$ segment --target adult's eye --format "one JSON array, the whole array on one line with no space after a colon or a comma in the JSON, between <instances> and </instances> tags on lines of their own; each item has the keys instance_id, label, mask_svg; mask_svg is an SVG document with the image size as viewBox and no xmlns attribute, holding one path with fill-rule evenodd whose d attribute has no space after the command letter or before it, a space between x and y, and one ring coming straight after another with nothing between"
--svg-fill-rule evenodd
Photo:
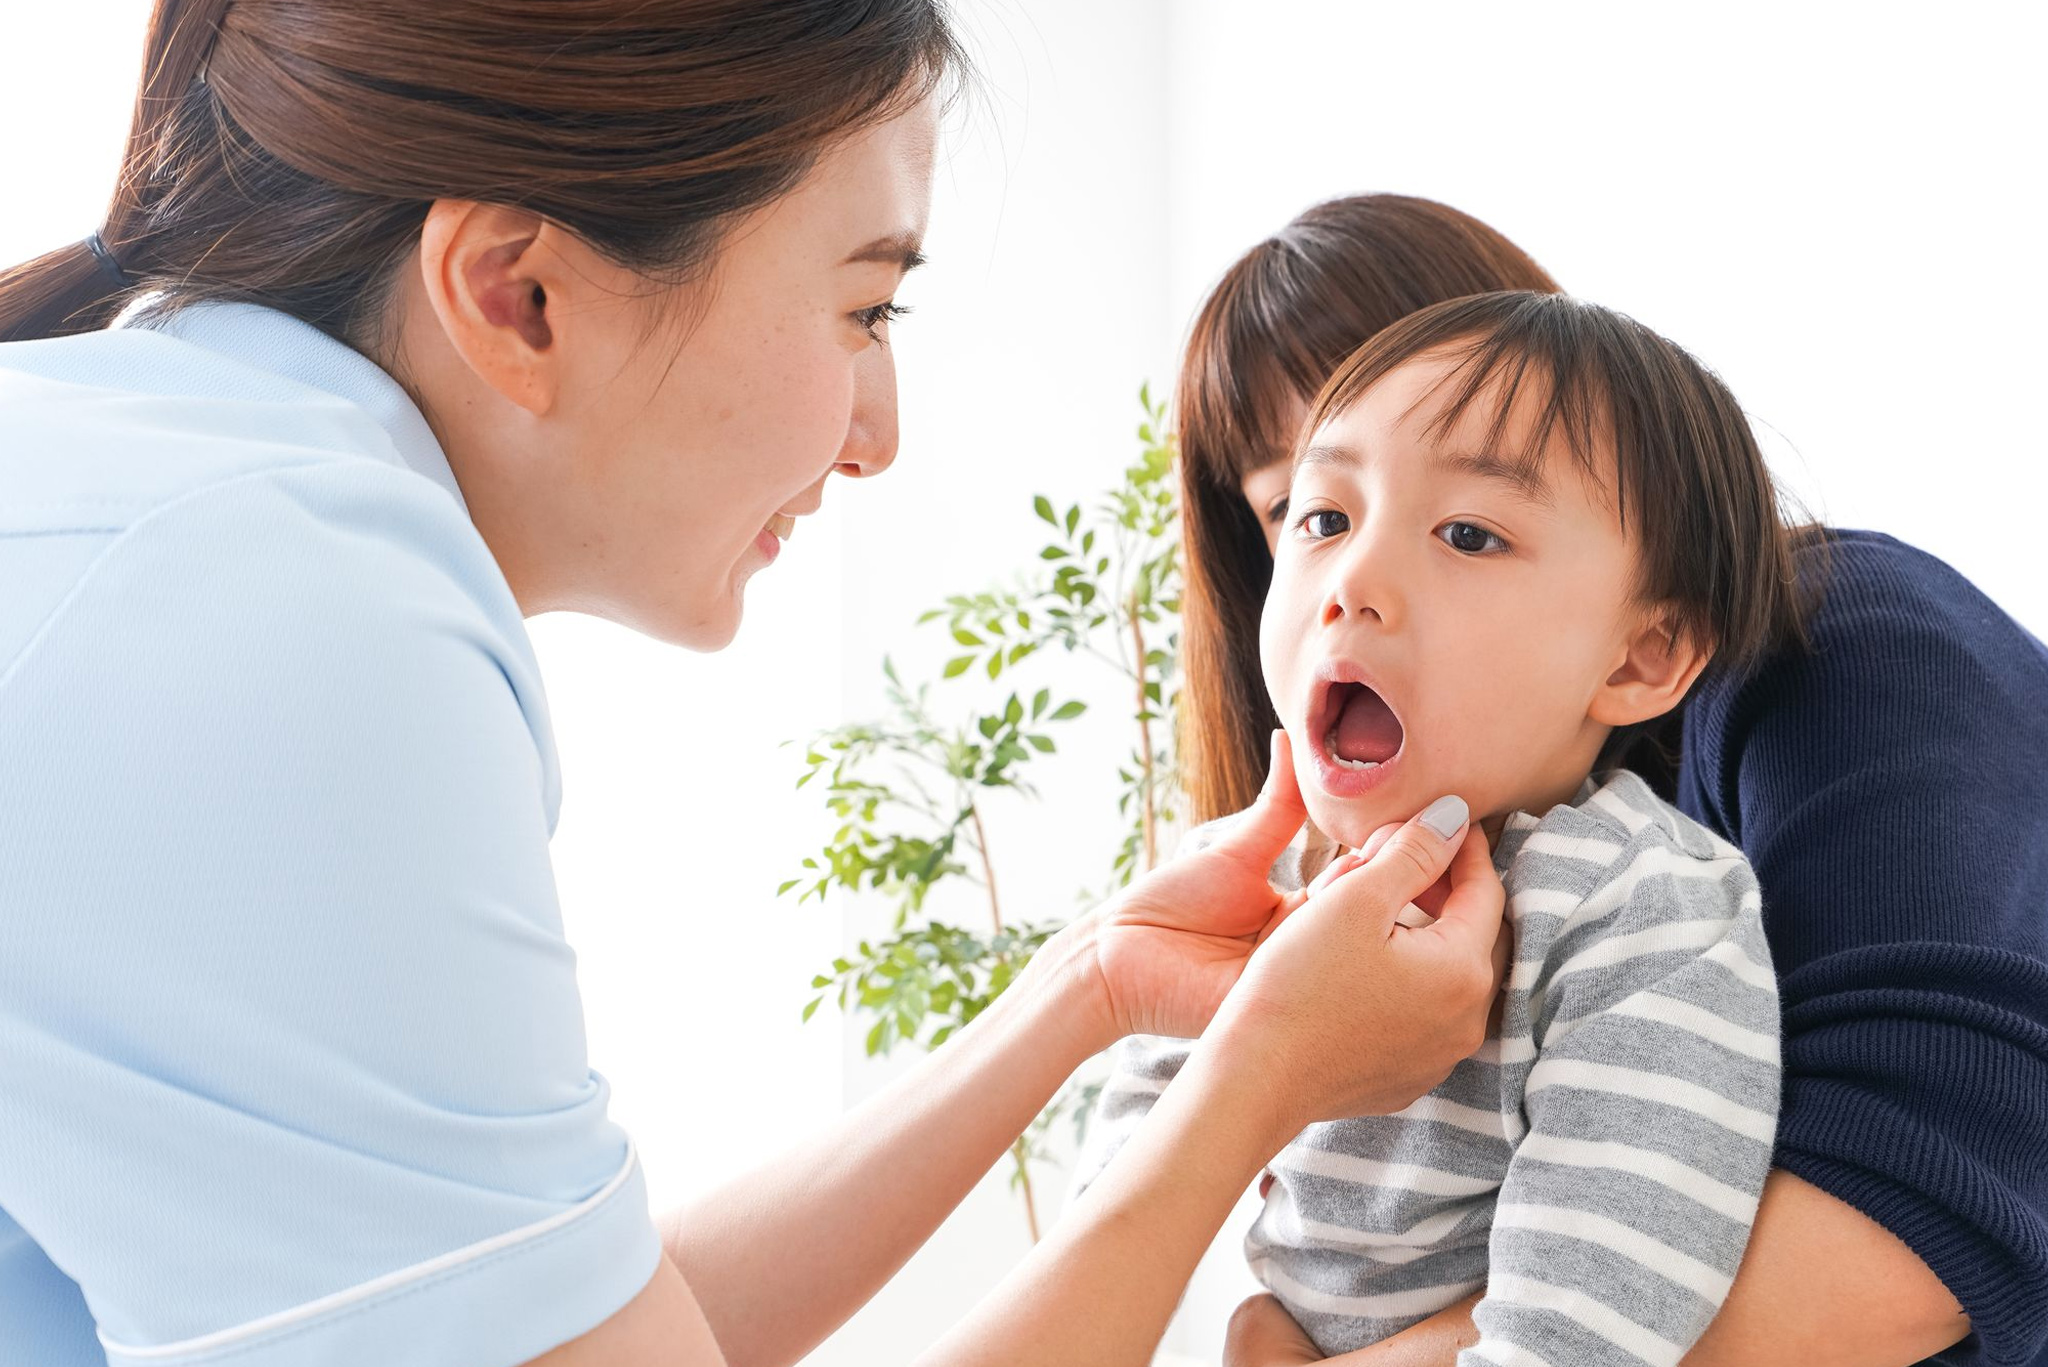
<instances>
[{"instance_id":1,"label":"adult's eye","mask_svg":"<svg viewBox=\"0 0 2048 1367\"><path fill-rule=\"evenodd\" d=\"M1483 554L1495 549L1506 551L1507 545L1498 535L1468 522L1453 521L1439 530L1439 537L1454 549L1464 553L1474 555Z\"/></svg>"},{"instance_id":2,"label":"adult's eye","mask_svg":"<svg viewBox=\"0 0 2048 1367\"><path fill-rule=\"evenodd\" d=\"M1302 529L1313 539L1324 539L1341 534L1349 529L1348 516L1340 511L1326 509L1311 511L1301 519Z\"/></svg>"}]
</instances>

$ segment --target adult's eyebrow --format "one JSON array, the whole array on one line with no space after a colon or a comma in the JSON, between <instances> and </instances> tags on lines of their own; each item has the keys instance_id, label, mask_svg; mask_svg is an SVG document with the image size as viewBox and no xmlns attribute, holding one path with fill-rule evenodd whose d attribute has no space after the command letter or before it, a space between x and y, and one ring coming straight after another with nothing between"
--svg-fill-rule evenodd
<instances>
[{"instance_id":1,"label":"adult's eyebrow","mask_svg":"<svg viewBox=\"0 0 2048 1367\"><path fill-rule=\"evenodd\" d=\"M898 265L902 273L907 274L925 264L926 260L921 251L921 235L913 231L905 230L876 239L855 251L841 264L873 263Z\"/></svg>"},{"instance_id":2,"label":"adult's eyebrow","mask_svg":"<svg viewBox=\"0 0 2048 1367\"><path fill-rule=\"evenodd\" d=\"M1438 452L1430 455L1429 464L1434 473L1469 476L1498 482L1506 486L1514 497L1535 507L1549 508L1555 505L1555 495L1539 469L1522 462L1491 453L1466 453Z\"/></svg>"}]
</instances>

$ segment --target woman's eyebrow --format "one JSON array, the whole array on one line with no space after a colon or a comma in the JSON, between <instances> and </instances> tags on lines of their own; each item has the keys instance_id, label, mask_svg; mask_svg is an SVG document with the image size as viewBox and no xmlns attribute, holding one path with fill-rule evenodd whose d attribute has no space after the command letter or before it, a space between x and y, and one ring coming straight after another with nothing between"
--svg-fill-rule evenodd
<instances>
[{"instance_id":1,"label":"woman's eyebrow","mask_svg":"<svg viewBox=\"0 0 2048 1367\"><path fill-rule=\"evenodd\" d=\"M1539 466L1490 453L1465 453L1435 452L1428 459L1433 473L1477 477L1507 485L1512 496L1525 503L1541 508L1555 507L1555 497Z\"/></svg>"},{"instance_id":2,"label":"woman's eyebrow","mask_svg":"<svg viewBox=\"0 0 2048 1367\"><path fill-rule=\"evenodd\" d=\"M921 251L921 236L914 231L904 230L874 240L850 254L842 264L871 263L896 264L905 275L925 264L926 260Z\"/></svg>"}]
</instances>

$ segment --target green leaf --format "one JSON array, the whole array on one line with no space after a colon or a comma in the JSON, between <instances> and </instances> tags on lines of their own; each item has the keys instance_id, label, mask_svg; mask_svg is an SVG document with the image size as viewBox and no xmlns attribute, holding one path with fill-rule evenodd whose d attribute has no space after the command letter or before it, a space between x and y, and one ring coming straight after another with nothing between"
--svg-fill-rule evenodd
<instances>
[{"instance_id":1,"label":"green leaf","mask_svg":"<svg viewBox=\"0 0 2048 1367\"><path fill-rule=\"evenodd\" d=\"M1000 728L1002 722L995 716L984 716L979 720L978 729L985 738L993 739Z\"/></svg>"},{"instance_id":2,"label":"green leaf","mask_svg":"<svg viewBox=\"0 0 2048 1367\"><path fill-rule=\"evenodd\" d=\"M999 675L1003 666L1004 660L1003 653L999 651L990 655L987 662L987 669L988 677L992 680L996 679Z\"/></svg>"},{"instance_id":3,"label":"green leaf","mask_svg":"<svg viewBox=\"0 0 2048 1367\"><path fill-rule=\"evenodd\" d=\"M1086 704L1076 699L1063 704L1051 714L1049 720L1058 721L1070 720L1083 714L1086 710Z\"/></svg>"},{"instance_id":4,"label":"green leaf","mask_svg":"<svg viewBox=\"0 0 2048 1367\"><path fill-rule=\"evenodd\" d=\"M1052 504L1047 497L1040 495L1034 498L1034 510L1041 519L1054 526L1058 525Z\"/></svg>"},{"instance_id":5,"label":"green leaf","mask_svg":"<svg viewBox=\"0 0 2048 1367\"><path fill-rule=\"evenodd\" d=\"M943 669L943 677L949 679L957 677L973 665L976 657L972 655L964 655L950 660Z\"/></svg>"},{"instance_id":6,"label":"green leaf","mask_svg":"<svg viewBox=\"0 0 2048 1367\"><path fill-rule=\"evenodd\" d=\"M1042 715L1049 703L1050 697L1050 688L1042 688L1035 695L1031 704L1030 715L1031 719L1035 721Z\"/></svg>"},{"instance_id":7,"label":"green leaf","mask_svg":"<svg viewBox=\"0 0 2048 1367\"><path fill-rule=\"evenodd\" d=\"M1080 515L1080 508L1078 504L1069 507L1064 520L1065 530L1068 536L1072 536L1077 526Z\"/></svg>"},{"instance_id":8,"label":"green leaf","mask_svg":"<svg viewBox=\"0 0 2048 1367\"><path fill-rule=\"evenodd\" d=\"M1048 545L1040 551L1040 559L1048 561L1058 560L1068 557L1068 551L1060 547Z\"/></svg>"},{"instance_id":9,"label":"green leaf","mask_svg":"<svg viewBox=\"0 0 2048 1367\"><path fill-rule=\"evenodd\" d=\"M1035 734L1026 737L1030 744L1042 753L1053 753L1056 749L1054 741L1049 737Z\"/></svg>"},{"instance_id":10,"label":"green leaf","mask_svg":"<svg viewBox=\"0 0 2048 1367\"><path fill-rule=\"evenodd\" d=\"M967 647L979 647L985 644L982 638L963 628L956 627L953 631L953 637L959 645Z\"/></svg>"},{"instance_id":11,"label":"green leaf","mask_svg":"<svg viewBox=\"0 0 2048 1367\"><path fill-rule=\"evenodd\" d=\"M800 1022L808 1022L825 998L821 996L811 1000L803 1009Z\"/></svg>"}]
</instances>

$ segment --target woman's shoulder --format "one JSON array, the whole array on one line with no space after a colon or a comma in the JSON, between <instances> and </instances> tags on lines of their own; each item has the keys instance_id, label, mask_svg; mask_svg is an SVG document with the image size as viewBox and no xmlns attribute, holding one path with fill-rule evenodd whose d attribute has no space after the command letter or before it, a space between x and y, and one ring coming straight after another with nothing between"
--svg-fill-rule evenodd
<instances>
[{"instance_id":1,"label":"woman's shoulder","mask_svg":"<svg viewBox=\"0 0 2048 1367\"><path fill-rule=\"evenodd\" d=\"M1950 782L1979 783L1992 772L2025 787L2039 766L2013 767L2016 758L2048 752L2048 648L1955 569L1931 554L1881 533L1837 530L1801 551L1800 572L1818 592L1805 644L1789 645L1747 672L1708 670L1686 705L1679 793L1680 808L1732 840L1742 841L1744 808L1776 794L1788 799L1817 793L1841 777L1890 769L1920 792Z\"/></svg>"},{"instance_id":2,"label":"woman's shoulder","mask_svg":"<svg viewBox=\"0 0 2048 1367\"><path fill-rule=\"evenodd\" d=\"M323 585L322 597L356 598L364 614L396 592L415 601L455 598L497 634L524 634L504 580L457 497L395 459L385 427L359 404L143 326L0 347L0 533L10 540L8 609L0 612L0 674L44 638L60 633L66 617L115 581L145 572L152 591L128 596L124 606L160 617L211 613L222 600L245 607L252 628L279 584ZM307 632L333 625L307 604L287 625Z\"/></svg>"}]
</instances>

